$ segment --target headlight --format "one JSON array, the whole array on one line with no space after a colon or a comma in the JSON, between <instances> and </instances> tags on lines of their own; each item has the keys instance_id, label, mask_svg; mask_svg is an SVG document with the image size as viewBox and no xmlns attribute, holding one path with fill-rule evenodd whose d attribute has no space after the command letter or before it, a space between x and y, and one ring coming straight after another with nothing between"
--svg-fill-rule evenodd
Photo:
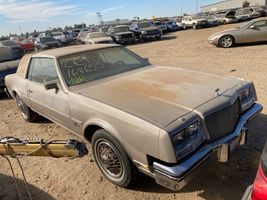
<instances>
[{"instance_id":1,"label":"headlight","mask_svg":"<svg viewBox=\"0 0 267 200\"><path fill-rule=\"evenodd\" d=\"M197 120L189 126L173 136L173 138L172 138L175 149L176 155L177 155L177 159L180 159L184 157L196 149L204 140L204 132L201 126L201 124L199 120Z\"/></svg>"},{"instance_id":2,"label":"headlight","mask_svg":"<svg viewBox=\"0 0 267 200\"><path fill-rule=\"evenodd\" d=\"M145 31L141 31L142 34L147 34L147 32Z\"/></svg>"},{"instance_id":3,"label":"headlight","mask_svg":"<svg viewBox=\"0 0 267 200\"><path fill-rule=\"evenodd\" d=\"M250 87L241 92L241 94L239 96L241 107L242 112L246 111L248 109L255 103L256 99L256 92L254 88L255 87Z\"/></svg>"}]
</instances>

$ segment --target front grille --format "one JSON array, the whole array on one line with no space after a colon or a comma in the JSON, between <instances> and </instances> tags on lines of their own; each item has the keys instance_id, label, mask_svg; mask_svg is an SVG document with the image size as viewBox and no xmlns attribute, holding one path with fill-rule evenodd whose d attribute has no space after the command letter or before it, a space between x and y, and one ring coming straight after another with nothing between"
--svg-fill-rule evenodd
<instances>
[{"instance_id":1,"label":"front grille","mask_svg":"<svg viewBox=\"0 0 267 200\"><path fill-rule=\"evenodd\" d=\"M239 99L237 99L234 103L234 104L228 107L211 114L206 117L205 116L205 120L209 134L210 138L210 141L213 141L223 137L233 132L234 131L240 116L240 106Z\"/></svg>"},{"instance_id":2,"label":"front grille","mask_svg":"<svg viewBox=\"0 0 267 200\"><path fill-rule=\"evenodd\" d=\"M132 34L124 34L120 36L122 37L120 38L132 38Z\"/></svg>"},{"instance_id":3,"label":"front grille","mask_svg":"<svg viewBox=\"0 0 267 200\"><path fill-rule=\"evenodd\" d=\"M159 34L159 30L149 30L151 31L146 31L147 33L147 35L154 35Z\"/></svg>"}]
</instances>

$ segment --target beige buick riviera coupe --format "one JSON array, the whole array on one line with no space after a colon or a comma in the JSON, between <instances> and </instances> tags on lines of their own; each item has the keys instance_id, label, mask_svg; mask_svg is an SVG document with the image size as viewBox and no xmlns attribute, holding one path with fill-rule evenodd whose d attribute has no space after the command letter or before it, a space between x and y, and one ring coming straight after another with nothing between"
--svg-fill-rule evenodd
<instances>
[{"instance_id":1,"label":"beige buick riviera coupe","mask_svg":"<svg viewBox=\"0 0 267 200\"><path fill-rule=\"evenodd\" d=\"M230 154L238 145L245 144L247 136L247 123L262 110L262 106L256 102L256 93L253 83L242 80L203 73L177 68L153 65L144 59L122 46L98 44L60 48L27 55L22 60L16 73L6 77L6 84L8 91L16 101L22 116L27 121L34 121L39 114L61 125L72 132L83 136L92 143L92 149L95 160L100 170L109 181L121 187L129 187L136 176L137 172L141 172L154 178L158 184L173 190L179 190L184 186L200 167L204 165L208 159L215 156L220 162L227 162Z\"/></svg>"}]
</instances>

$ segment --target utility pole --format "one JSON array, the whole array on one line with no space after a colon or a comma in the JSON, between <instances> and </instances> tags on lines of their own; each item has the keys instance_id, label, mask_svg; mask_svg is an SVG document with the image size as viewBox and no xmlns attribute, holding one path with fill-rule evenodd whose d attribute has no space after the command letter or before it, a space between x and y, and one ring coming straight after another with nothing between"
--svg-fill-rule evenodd
<instances>
[{"instance_id":1,"label":"utility pole","mask_svg":"<svg viewBox=\"0 0 267 200\"><path fill-rule=\"evenodd\" d=\"M198 12L199 3L198 0L196 0L196 15Z\"/></svg>"},{"instance_id":2,"label":"utility pole","mask_svg":"<svg viewBox=\"0 0 267 200\"><path fill-rule=\"evenodd\" d=\"M97 14L99 26L100 25L104 24L103 23L103 21L102 16L100 12L95 13Z\"/></svg>"},{"instance_id":3,"label":"utility pole","mask_svg":"<svg viewBox=\"0 0 267 200\"><path fill-rule=\"evenodd\" d=\"M181 11L181 16L183 16L183 7L182 5L180 9Z\"/></svg>"},{"instance_id":4,"label":"utility pole","mask_svg":"<svg viewBox=\"0 0 267 200\"><path fill-rule=\"evenodd\" d=\"M22 36L22 32L21 27L19 24L19 29Z\"/></svg>"}]
</instances>

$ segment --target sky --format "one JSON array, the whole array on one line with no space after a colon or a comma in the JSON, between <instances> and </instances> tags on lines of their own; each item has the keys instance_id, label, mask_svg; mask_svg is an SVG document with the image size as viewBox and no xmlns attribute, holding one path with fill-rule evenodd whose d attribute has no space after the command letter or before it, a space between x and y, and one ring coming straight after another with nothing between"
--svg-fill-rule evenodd
<instances>
[{"instance_id":1,"label":"sky","mask_svg":"<svg viewBox=\"0 0 267 200\"><path fill-rule=\"evenodd\" d=\"M61 27L63 28L68 25L84 23L88 25L91 24L98 24L98 19L96 13L100 12L104 21L107 21L120 18L121 19L132 19L137 16L141 18L148 18L166 16L175 16L181 14L181 6L184 13L195 13L197 9L197 1L199 6L205 5L210 3L219 2L216 0L0 0L0 35L7 35L10 33L20 33L20 29L22 33L31 32L34 30L41 31L49 29L51 27Z\"/></svg>"}]
</instances>

